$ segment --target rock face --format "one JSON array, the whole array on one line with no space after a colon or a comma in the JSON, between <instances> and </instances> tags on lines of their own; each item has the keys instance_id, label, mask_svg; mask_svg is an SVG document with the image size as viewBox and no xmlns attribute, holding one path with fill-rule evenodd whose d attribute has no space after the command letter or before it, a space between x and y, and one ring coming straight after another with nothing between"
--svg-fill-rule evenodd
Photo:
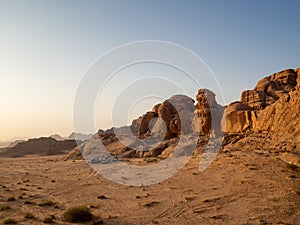
<instances>
[{"instance_id":1,"label":"rock face","mask_svg":"<svg viewBox=\"0 0 300 225\"><path fill-rule=\"evenodd\" d=\"M229 133L235 133L247 131L253 127L253 123L256 117L256 112L254 111L248 106L240 102L234 102L227 106L222 120L222 128L224 132Z\"/></svg>"},{"instance_id":2,"label":"rock face","mask_svg":"<svg viewBox=\"0 0 300 225\"><path fill-rule=\"evenodd\" d=\"M296 90L300 91L300 69L299 67L296 71L297 73L297 81L296 81L298 85L297 84Z\"/></svg>"},{"instance_id":3,"label":"rock face","mask_svg":"<svg viewBox=\"0 0 300 225\"><path fill-rule=\"evenodd\" d=\"M186 145L190 141L198 143L198 150L207 145L209 137L219 137L226 133L223 144L226 148L230 146L236 147L236 149L247 147L257 150L262 149L271 149L275 151L289 151L295 153L299 153L300 140L300 69L295 70L289 69L268 76L259 81L253 90L249 90L242 92L240 101L234 102L230 104L225 108L217 103L215 97L214 93L206 89L199 89L196 98L196 105L194 105L194 100L189 97L182 95L176 95L165 101L154 106L151 111L146 113L133 121L130 127L113 128L106 131L99 130L98 134L85 144L79 147L73 151L74 157L78 157L78 151L84 154L93 155L97 154L97 144L100 140L105 149L111 154L120 158L141 157L169 157L174 155L174 151L182 137L186 138ZM184 150L182 154L187 153Z\"/></svg>"},{"instance_id":4,"label":"rock face","mask_svg":"<svg viewBox=\"0 0 300 225\"><path fill-rule=\"evenodd\" d=\"M250 107L254 110L261 110L274 103L283 96L287 95L290 91L294 89L297 83L296 81L297 77L297 72L291 69L289 69L274 74L263 79L259 81L253 90L243 91L240 102Z\"/></svg>"},{"instance_id":5,"label":"rock face","mask_svg":"<svg viewBox=\"0 0 300 225\"><path fill-rule=\"evenodd\" d=\"M193 122L193 126L195 130L198 130L200 135L204 136L212 134L216 135L220 135L221 131L221 121L224 109L224 107L218 104L217 103L215 99L215 95L212 91L205 89L199 89L197 94L196 96L197 102L195 112L194 112L196 116Z\"/></svg>"},{"instance_id":6,"label":"rock face","mask_svg":"<svg viewBox=\"0 0 300 225\"><path fill-rule=\"evenodd\" d=\"M235 102L226 107L222 123L223 130L228 133L238 133L247 131L254 132L267 132L274 133L278 141L282 140L282 141L290 139L296 142L300 141L300 69L295 70L288 69L267 77L259 81L254 89L249 91L243 91L240 102Z\"/></svg>"},{"instance_id":7,"label":"rock face","mask_svg":"<svg viewBox=\"0 0 300 225\"><path fill-rule=\"evenodd\" d=\"M161 121L163 121L165 125L166 129L165 139L169 139L173 137L178 137L182 133L186 134L192 131L192 127L191 126L194 115L194 111L195 107L194 104L194 100L187 96L181 95L174 95L169 99L161 103L156 105L152 108L152 112L148 112L141 117L137 119L132 122L132 131L137 131L140 136L150 132L150 127L153 133L158 132L162 127ZM162 120L155 120L155 118L159 118Z\"/></svg>"}]
</instances>

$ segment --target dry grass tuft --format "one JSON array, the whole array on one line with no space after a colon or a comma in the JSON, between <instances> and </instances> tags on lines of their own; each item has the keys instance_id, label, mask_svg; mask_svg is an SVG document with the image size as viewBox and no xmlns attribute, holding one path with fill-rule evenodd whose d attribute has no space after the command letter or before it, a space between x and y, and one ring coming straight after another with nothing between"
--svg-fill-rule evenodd
<instances>
[{"instance_id":1,"label":"dry grass tuft","mask_svg":"<svg viewBox=\"0 0 300 225\"><path fill-rule=\"evenodd\" d=\"M63 214L63 219L67 222L75 223L78 222L87 222L92 220L93 218L93 214L91 213L89 208L82 206L77 206L69 209Z\"/></svg>"}]
</instances>

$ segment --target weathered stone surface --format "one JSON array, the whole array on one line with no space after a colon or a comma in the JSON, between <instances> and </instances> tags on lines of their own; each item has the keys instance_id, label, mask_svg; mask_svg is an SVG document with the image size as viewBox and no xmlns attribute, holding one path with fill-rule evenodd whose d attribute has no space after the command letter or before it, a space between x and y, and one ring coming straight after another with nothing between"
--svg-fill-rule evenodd
<instances>
[{"instance_id":1,"label":"weathered stone surface","mask_svg":"<svg viewBox=\"0 0 300 225\"><path fill-rule=\"evenodd\" d=\"M297 76L297 81L296 79L297 84L296 89L299 90L300 90L300 68L298 68L297 70L296 68Z\"/></svg>"},{"instance_id":2,"label":"weathered stone surface","mask_svg":"<svg viewBox=\"0 0 300 225\"><path fill-rule=\"evenodd\" d=\"M300 138L300 107L299 76L299 69L295 71L290 69L288 69L267 77L259 81L254 90L243 92L240 102L236 102L231 104L227 107L223 117L222 125L225 132L230 133L235 133L247 131L259 132L263 131L276 133L278 140L284 140L289 137L294 140Z\"/></svg>"},{"instance_id":3,"label":"weathered stone surface","mask_svg":"<svg viewBox=\"0 0 300 225\"><path fill-rule=\"evenodd\" d=\"M142 116L132 122L131 129L134 134L138 134L140 137L144 137L143 133L144 134L156 133L160 136L160 133L165 133L165 139L169 139L173 137L179 136L182 132L185 133L191 132L192 128L192 118L193 120L195 106L194 105L194 100L187 96L181 95L175 95L162 103L158 104L153 107L151 112L148 112ZM165 130L166 127L166 132L161 132ZM158 119L154 118L160 118Z\"/></svg>"},{"instance_id":4,"label":"weathered stone surface","mask_svg":"<svg viewBox=\"0 0 300 225\"><path fill-rule=\"evenodd\" d=\"M241 103L248 106L249 107L253 109L262 109L266 107L267 105L266 101L267 97L266 93L262 91L248 90L247 91L243 91L241 97Z\"/></svg>"},{"instance_id":5,"label":"weathered stone surface","mask_svg":"<svg viewBox=\"0 0 300 225\"><path fill-rule=\"evenodd\" d=\"M150 122L156 115L154 112L146 112L148 113L144 114L140 122L139 133L142 134L146 133L148 130L149 132Z\"/></svg>"},{"instance_id":6,"label":"weathered stone surface","mask_svg":"<svg viewBox=\"0 0 300 225\"><path fill-rule=\"evenodd\" d=\"M261 91L265 92L269 95L272 95L273 90L274 91L283 91L288 92L295 87L296 83L297 74L295 70L291 69L287 69L269 76L259 81L254 89L256 91Z\"/></svg>"},{"instance_id":7,"label":"weathered stone surface","mask_svg":"<svg viewBox=\"0 0 300 225\"><path fill-rule=\"evenodd\" d=\"M242 93L240 102L250 107L254 110L260 110L274 103L281 97L289 92L296 87L297 72L293 70L289 69L274 74L264 78L258 82L254 89L245 91Z\"/></svg>"},{"instance_id":8,"label":"weathered stone surface","mask_svg":"<svg viewBox=\"0 0 300 225\"><path fill-rule=\"evenodd\" d=\"M133 120L131 125L130 128L133 133L136 134L139 132L141 121L143 117L141 116L138 118Z\"/></svg>"},{"instance_id":9,"label":"weathered stone surface","mask_svg":"<svg viewBox=\"0 0 300 225\"><path fill-rule=\"evenodd\" d=\"M194 114L193 113L195 108L194 104L194 100L187 96L181 95L176 95L160 104L157 110L159 119L160 118L165 122L167 129L166 135L166 139L178 136L182 133L187 133L192 131L192 122Z\"/></svg>"},{"instance_id":10,"label":"weathered stone surface","mask_svg":"<svg viewBox=\"0 0 300 225\"><path fill-rule=\"evenodd\" d=\"M127 148L122 151L124 152L120 154L119 157L122 158L133 158L138 157L138 154L136 150L130 149L129 149L126 147Z\"/></svg>"},{"instance_id":11,"label":"weathered stone surface","mask_svg":"<svg viewBox=\"0 0 300 225\"><path fill-rule=\"evenodd\" d=\"M158 109L161 104L160 102L158 105L157 103L154 107L153 105L152 112L154 112L157 116L158 114Z\"/></svg>"},{"instance_id":12,"label":"weathered stone surface","mask_svg":"<svg viewBox=\"0 0 300 225\"><path fill-rule=\"evenodd\" d=\"M226 132L231 131L235 131L237 130L244 131L248 128L250 124L249 117L251 117L251 107L248 106L240 102L234 102L232 103L226 107L225 115L222 120L222 127Z\"/></svg>"},{"instance_id":13,"label":"weathered stone surface","mask_svg":"<svg viewBox=\"0 0 300 225\"><path fill-rule=\"evenodd\" d=\"M215 99L215 94L211 91L207 89L199 89L196 97L197 101L195 113L196 116L193 121L193 125L194 129L198 131L200 135L208 135L212 134L219 135L221 130L221 121L224 109L224 107L218 104L217 103Z\"/></svg>"}]
</instances>

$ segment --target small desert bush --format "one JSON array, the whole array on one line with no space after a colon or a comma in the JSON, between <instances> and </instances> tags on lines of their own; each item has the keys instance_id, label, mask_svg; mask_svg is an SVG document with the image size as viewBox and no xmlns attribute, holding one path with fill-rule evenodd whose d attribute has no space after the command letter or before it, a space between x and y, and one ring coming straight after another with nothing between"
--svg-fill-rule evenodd
<instances>
[{"instance_id":1,"label":"small desert bush","mask_svg":"<svg viewBox=\"0 0 300 225\"><path fill-rule=\"evenodd\" d=\"M7 202L15 201L17 199L14 197L8 197L7 200Z\"/></svg>"},{"instance_id":2,"label":"small desert bush","mask_svg":"<svg viewBox=\"0 0 300 225\"><path fill-rule=\"evenodd\" d=\"M101 195L97 196L97 199L106 199L108 198L104 195Z\"/></svg>"},{"instance_id":3,"label":"small desert bush","mask_svg":"<svg viewBox=\"0 0 300 225\"><path fill-rule=\"evenodd\" d=\"M54 221L52 217L47 217L43 219L43 223L54 223Z\"/></svg>"},{"instance_id":4,"label":"small desert bush","mask_svg":"<svg viewBox=\"0 0 300 225\"><path fill-rule=\"evenodd\" d=\"M16 220L9 218L4 220L3 219L3 224L15 224L18 222Z\"/></svg>"},{"instance_id":5,"label":"small desert bush","mask_svg":"<svg viewBox=\"0 0 300 225\"><path fill-rule=\"evenodd\" d=\"M14 197L8 197L6 201L10 202L15 201L16 201L16 198Z\"/></svg>"},{"instance_id":6,"label":"small desert bush","mask_svg":"<svg viewBox=\"0 0 300 225\"><path fill-rule=\"evenodd\" d=\"M56 204L54 202L49 200L50 201L45 201L38 204L38 206L53 206Z\"/></svg>"},{"instance_id":7,"label":"small desert bush","mask_svg":"<svg viewBox=\"0 0 300 225\"><path fill-rule=\"evenodd\" d=\"M21 191L28 191L28 189L24 188L20 188Z\"/></svg>"},{"instance_id":8,"label":"small desert bush","mask_svg":"<svg viewBox=\"0 0 300 225\"><path fill-rule=\"evenodd\" d=\"M91 213L89 208L81 206L76 206L78 207L73 207L69 209L63 214L63 218L66 222L70 222L74 223L79 222L87 222L92 220L93 218L93 214Z\"/></svg>"},{"instance_id":9,"label":"small desert bush","mask_svg":"<svg viewBox=\"0 0 300 225\"><path fill-rule=\"evenodd\" d=\"M24 217L26 219L33 219L36 217L31 213L29 212L25 214Z\"/></svg>"},{"instance_id":10,"label":"small desert bush","mask_svg":"<svg viewBox=\"0 0 300 225\"><path fill-rule=\"evenodd\" d=\"M26 204L33 204L33 202L31 201L27 200L23 203Z\"/></svg>"},{"instance_id":11,"label":"small desert bush","mask_svg":"<svg viewBox=\"0 0 300 225\"><path fill-rule=\"evenodd\" d=\"M19 199L23 199L23 195L19 195L18 198Z\"/></svg>"},{"instance_id":12,"label":"small desert bush","mask_svg":"<svg viewBox=\"0 0 300 225\"><path fill-rule=\"evenodd\" d=\"M10 210L9 209L11 208L9 206L1 205L0 207L0 211Z\"/></svg>"}]
</instances>

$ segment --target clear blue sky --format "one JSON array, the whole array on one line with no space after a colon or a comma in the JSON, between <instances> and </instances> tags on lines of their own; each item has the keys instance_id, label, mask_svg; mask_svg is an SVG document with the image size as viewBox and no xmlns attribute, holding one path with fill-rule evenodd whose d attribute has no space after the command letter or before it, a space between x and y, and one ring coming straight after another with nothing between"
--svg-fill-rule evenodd
<instances>
[{"instance_id":1,"label":"clear blue sky","mask_svg":"<svg viewBox=\"0 0 300 225\"><path fill-rule=\"evenodd\" d=\"M39 0L32 1L0 0L0 26L1 30L0 41L0 102L1 106L0 127L0 141L18 136L32 137L59 133L67 136L72 130L72 116L73 104L77 88L88 66L98 57L112 48L124 43L146 39L170 41L187 47L202 57L214 72L222 87L226 103L239 99L242 90L249 89L262 77L283 69L300 67L299 57L300 47L300 24L299 1L168 1L164 0L144 1L113 1Z\"/></svg>"}]
</instances>

